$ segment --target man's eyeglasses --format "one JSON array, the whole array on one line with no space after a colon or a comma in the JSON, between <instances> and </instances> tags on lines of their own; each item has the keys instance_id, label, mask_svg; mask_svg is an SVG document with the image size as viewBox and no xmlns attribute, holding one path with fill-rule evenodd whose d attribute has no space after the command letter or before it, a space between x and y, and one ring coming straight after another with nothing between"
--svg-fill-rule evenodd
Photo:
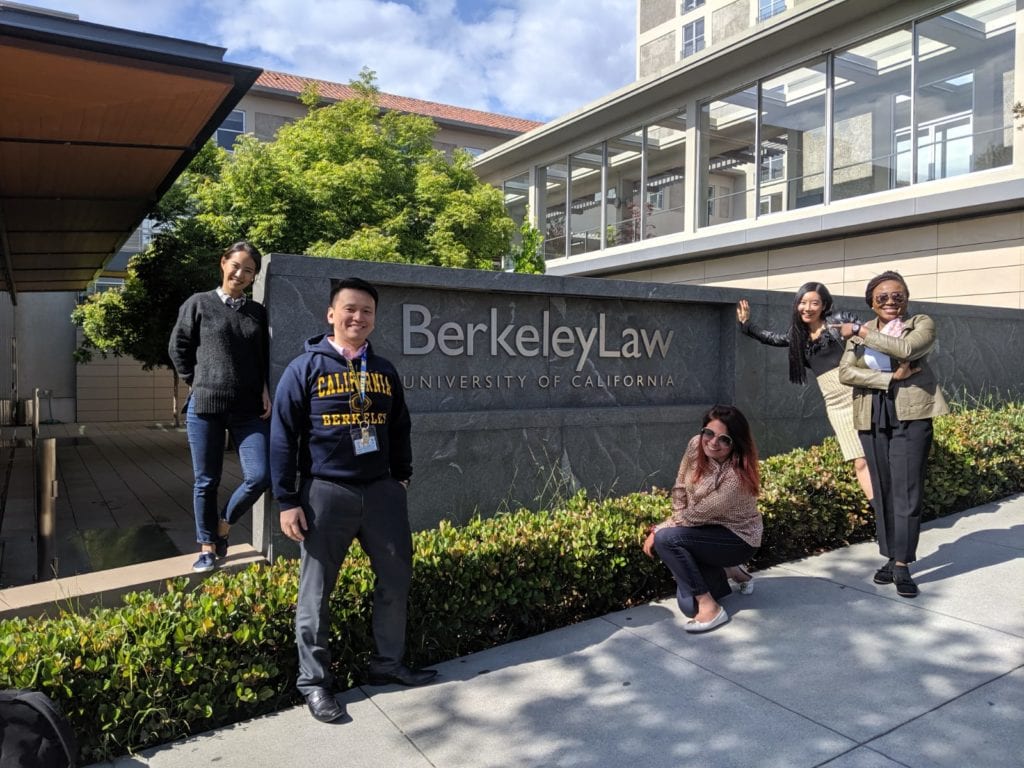
<instances>
[{"instance_id":1,"label":"man's eyeglasses","mask_svg":"<svg viewBox=\"0 0 1024 768\"><path fill-rule=\"evenodd\" d=\"M882 306L890 302L890 301L895 304L902 304L905 302L906 298L905 294L897 292L892 293L885 293L877 294L874 298L875 305Z\"/></svg>"},{"instance_id":2,"label":"man's eyeglasses","mask_svg":"<svg viewBox=\"0 0 1024 768\"><path fill-rule=\"evenodd\" d=\"M718 443L727 447L731 447L733 444L733 439L727 434L718 435L712 430L705 427L700 430L700 436L709 442Z\"/></svg>"}]
</instances>

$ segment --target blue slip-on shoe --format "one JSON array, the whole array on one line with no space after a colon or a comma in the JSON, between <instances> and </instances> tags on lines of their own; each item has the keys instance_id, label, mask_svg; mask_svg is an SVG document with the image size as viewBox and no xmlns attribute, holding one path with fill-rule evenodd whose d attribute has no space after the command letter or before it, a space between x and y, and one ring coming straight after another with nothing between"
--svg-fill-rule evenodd
<instances>
[{"instance_id":1,"label":"blue slip-on shoe","mask_svg":"<svg viewBox=\"0 0 1024 768\"><path fill-rule=\"evenodd\" d=\"M215 560L215 554L212 552L207 552L205 551L200 553L197 559L194 563L192 567L193 572L202 573L212 571L216 567Z\"/></svg>"}]
</instances>

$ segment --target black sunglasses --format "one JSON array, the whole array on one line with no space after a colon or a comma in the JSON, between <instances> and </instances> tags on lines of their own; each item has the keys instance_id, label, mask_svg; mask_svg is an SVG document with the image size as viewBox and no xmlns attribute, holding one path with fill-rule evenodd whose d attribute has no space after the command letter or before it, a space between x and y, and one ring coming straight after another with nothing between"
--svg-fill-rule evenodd
<instances>
[{"instance_id":1,"label":"black sunglasses","mask_svg":"<svg viewBox=\"0 0 1024 768\"><path fill-rule=\"evenodd\" d=\"M719 435L709 428L705 427L700 430L701 437L711 442L715 442L720 443L726 447L731 447L733 444L733 439L727 434L723 434Z\"/></svg>"},{"instance_id":2,"label":"black sunglasses","mask_svg":"<svg viewBox=\"0 0 1024 768\"><path fill-rule=\"evenodd\" d=\"M876 305L881 306L887 304L890 300L895 304L902 304L905 302L906 298L905 294L897 292L892 293L882 293L875 296L874 301Z\"/></svg>"}]
</instances>

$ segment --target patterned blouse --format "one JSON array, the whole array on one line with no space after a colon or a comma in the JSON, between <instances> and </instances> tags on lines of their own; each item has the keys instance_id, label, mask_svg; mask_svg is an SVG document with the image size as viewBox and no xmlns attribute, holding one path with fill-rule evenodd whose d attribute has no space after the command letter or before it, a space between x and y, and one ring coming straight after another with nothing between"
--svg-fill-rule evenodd
<instances>
[{"instance_id":1,"label":"patterned blouse","mask_svg":"<svg viewBox=\"0 0 1024 768\"><path fill-rule=\"evenodd\" d=\"M681 526L721 525L727 528L752 547L760 547L763 531L763 519L757 507L757 498L744 487L731 461L719 464L713 460L709 461L711 471L695 483L692 478L696 459L701 448L700 435L690 440L681 462L676 481L671 493L672 517L667 524Z\"/></svg>"}]
</instances>

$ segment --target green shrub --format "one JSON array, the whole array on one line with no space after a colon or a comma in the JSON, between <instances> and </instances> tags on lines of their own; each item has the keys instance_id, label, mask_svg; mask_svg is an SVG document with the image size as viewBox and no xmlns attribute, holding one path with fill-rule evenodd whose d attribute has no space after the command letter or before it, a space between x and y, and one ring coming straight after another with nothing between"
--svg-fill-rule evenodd
<instances>
[{"instance_id":1,"label":"green shrub","mask_svg":"<svg viewBox=\"0 0 1024 768\"><path fill-rule=\"evenodd\" d=\"M40 689L60 702L79 735L82 762L103 759L267 712L296 701L293 623L297 583L296 562L281 561L239 572L214 574L192 591L176 581L162 594L141 593L127 597L122 607L79 616L69 611L56 619L0 621L0 686ZM654 491L599 502L578 494L551 512L511 512L456 528L446 524L415 535L415 558L409 617L409 660L417 665L441 661L671 594L673 587L668 569L643 555L639 546L645 528L670 514L667 494ZM869 539L875 525L849 466L832 438L819 446L765 459L762 467L765 538L755 564L762 566ZM937 517L1024 490L1024 406L1017 404L950 415L935 421L935 442L925 493L926 516ZM370 624L373 578L366 555L355 544L332 597L332 650L339 683L358 684L372 648Z\"/></svg>"}]
</instances>

